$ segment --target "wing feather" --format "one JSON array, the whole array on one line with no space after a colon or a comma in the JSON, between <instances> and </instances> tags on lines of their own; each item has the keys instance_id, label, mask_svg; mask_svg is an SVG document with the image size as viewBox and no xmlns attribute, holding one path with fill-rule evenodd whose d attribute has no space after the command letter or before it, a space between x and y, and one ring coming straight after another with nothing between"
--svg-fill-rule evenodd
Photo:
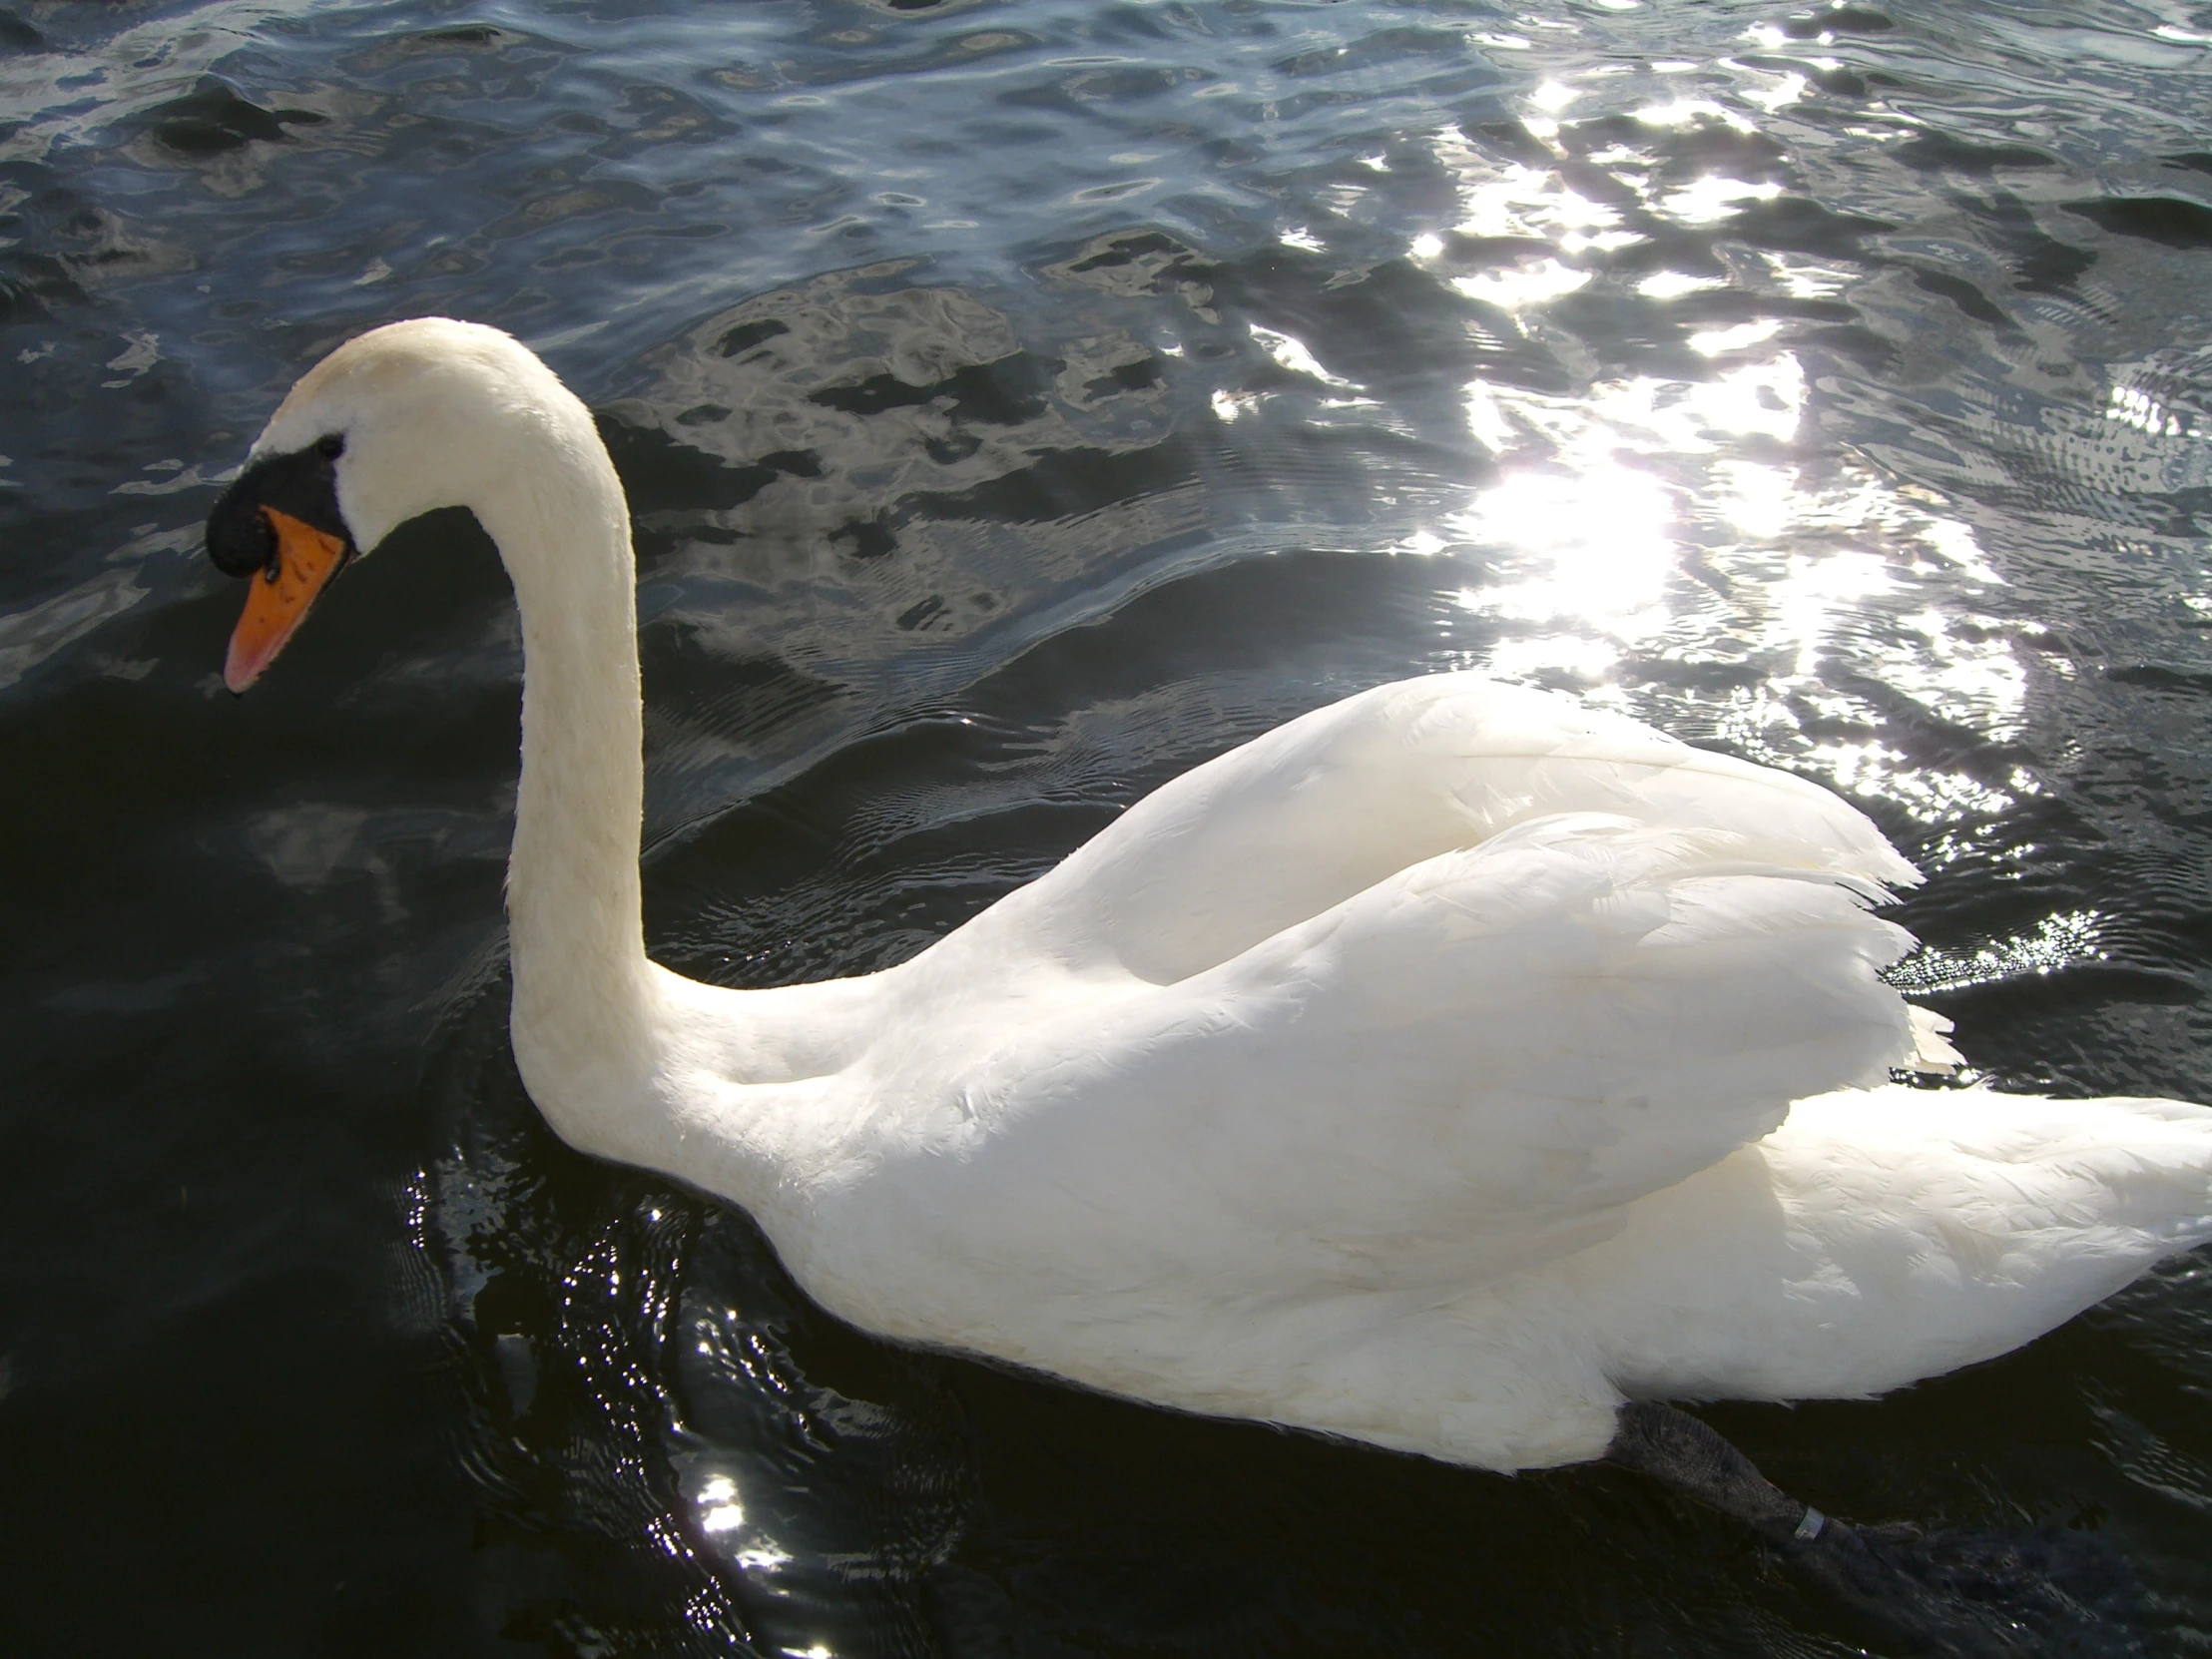
<instances>
[{"instance_id":1,"label":"wing feather","mask_svg":"<svg viewBox=\"0 0 2212 1659\"><path fill-rule=\"evenodd\" d=\"M1801 779L1684 745L1627 718L1473 674L1448 674L1385 685L1306 715L1163 786L1052 872L992 912L991 930L1021 929L1033 947L1064 960L1104 959L1162 985L1204 971L1419 862L1485 841L1516 825L1565 813L1606 813L1657 827L1731 831L1744 860L1820 870L1882 886L1914 885L1921 878L1861 814L1829 792Z\"/></svg>"},{"instance_id":2,"label":"wing feather","mask_svg":"<svg viewBox=\"0 0 2212 1659\"><path fill-rule=\"evenodd\" d=\"M1055 1227L1019 1231L1103 1252L1108 1230L1147 1229L1150 1237L1109 1247L1122 1271L1215 1280L1222 1295L1265 1294L1268 1284L1464 1288L1605 1237L1628 1200L1674 1184L1779 1125L1796 1097L1880 1079L1914 1048L1906 1007L1877 974L1911 943L1904 931L1870 914L1854 883L1752 859L1753 837L1729 831L1661 829L1588 814L1529 821L1476 846L1425 859L1200 973L1013 1036L974 1082L991 1124L978 1152L982 1191L1022 1192L1021 1166L1052 1183Z\"/></svg>"}]
</instances>

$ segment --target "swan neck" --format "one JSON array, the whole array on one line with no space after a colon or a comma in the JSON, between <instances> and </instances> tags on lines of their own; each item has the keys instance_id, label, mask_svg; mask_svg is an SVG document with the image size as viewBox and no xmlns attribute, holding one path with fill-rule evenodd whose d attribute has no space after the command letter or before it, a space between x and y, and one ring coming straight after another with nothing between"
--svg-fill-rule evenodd
<instances>
[{"instance_id":1,"label":"swan neck","mask_svg":"<svg viewBox=\"0 0 2212 1659\"><path fill-rule=\"evenodd\" d=\"M635 1159L646 1149L629 1145L654 1068L651 982L643 942L639 861L643 798L641 692L636 638L635 573L624 494L581 405L582 433L554 431L554 451L541 466L515 468L509 489L477 510L511 575L520 616L524 658L520 774L508 884L515 1052L527 1087L563 1138L588 1150Z\"/></svg>"}]
</instances>

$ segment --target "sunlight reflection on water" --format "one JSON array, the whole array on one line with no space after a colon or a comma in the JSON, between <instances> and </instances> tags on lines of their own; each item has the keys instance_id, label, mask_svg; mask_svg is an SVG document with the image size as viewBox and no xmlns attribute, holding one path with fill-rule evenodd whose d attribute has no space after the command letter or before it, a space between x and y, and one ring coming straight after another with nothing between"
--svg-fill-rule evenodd
<instances>
[{"instance_id":1,"label":"sunlight reflection on water","mask_svg":"<svg viewBox=\"0 0 2212 1659\"><path fill-rule=\"evenodd\" d=\"M1820 770L1840 787L1894 798L1931 823L1962 810L1997 811L2012 796L1959 775L1922 773L1880 743L1809 739L1792 705L1834 720L1880 723L1865 700L1838 689L1830 658L1995 743L2019 736L2027 679L2001 623L1977 613L1974 594L2000 583L1966 522L1804 439L1813 391L1783 314L1689 329L1686 344L1711 370L1600 378L1560 395L1501 378L1477 377L1463 391L1468 429L1499 470L1403 545L1427 553L1458 548L1485 554L1485 579L1462 590L1460 604L1503 625L1488 666L1509 678L1559 677L1601 691L1627 653L1662 648L1674 659L1765 664L1765 686L1733 693L1721 729L1755 753ZM1603 257L1645 241L1613 203L1635 203L1652 219L1702 226L1779 195L1780 183L1707 171L1686 182L1662 178L1652 151L1623 141L1573 154L1553 143L1559 167L1495 162L1449 132L1434 141L1436 160L1458 180L1456 219L1409 240L1415 260L1449 263L1457 238L1517 243L1510 264L1449 279L1525 336L1557 343L1547 312L1615 281ZM1758 135L1751 115L1697 96L1638 106L1627 118L1639 128ZM1767 268L1749 273L1793 299L1822 299L1843 290L1851 274L1810 261L1736 253ZM1528 94L1527 131L1549 143L1575 127L1559 120L1586 92L1553 79ZM1663 269L1634 275L1633 292L1662 305L1723 288L1722 277ZM1745 72L1750 103L1771 114L1804 91L1804 78ZM2173 424L2148 394L2115 392L2110 416L2156 434Z\"/></svg>"}]
</instances>

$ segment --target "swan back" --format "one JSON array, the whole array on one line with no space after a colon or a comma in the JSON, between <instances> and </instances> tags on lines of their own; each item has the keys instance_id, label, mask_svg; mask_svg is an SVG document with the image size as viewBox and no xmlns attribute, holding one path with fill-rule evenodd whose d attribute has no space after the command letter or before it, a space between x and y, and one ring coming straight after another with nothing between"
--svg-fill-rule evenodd
<instances>
[{"instance_id":1,"label":"swan back","mask_svg":"<svg viewBox=\"0 0 2212 1659\"><path fill-rule=\"evenodd\" d=\"M1658 828L1693 829L1735 837L1736 855L1749 863L1820 871L1876 889L1916 885L1922 878L1865 817L1835 795L1802 779L1683 744L1625 717L1464 672L1384 685L1305 715L1168 783L1037 882L994 909L984 930L991 950L1008 948L1007 929L1022 929L1037 954L1078 964L1114 963L1148 982L1165 983L1196 973L1424 859L1477 845L1511 827L1560 813L1601 813Z\"/></svg>"}]
</instances>

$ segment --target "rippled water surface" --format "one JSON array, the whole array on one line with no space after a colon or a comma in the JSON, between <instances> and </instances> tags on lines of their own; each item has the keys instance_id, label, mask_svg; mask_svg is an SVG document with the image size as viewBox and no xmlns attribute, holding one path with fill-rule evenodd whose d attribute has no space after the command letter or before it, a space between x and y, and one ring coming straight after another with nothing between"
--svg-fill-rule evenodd
<instances>
[{"instance_id":1,"label":"rippled water surface","mask_svg":"<svg viewBox=\"0 0 2212 1659\"><path fill-rule=\"evenodd\" d=\"M793 981L895 961L1058 858L1160 781L1305 709L1384 679L1464 665L1574 691L1850 793L1933 877L1902 914L1928 945L1902 977L1953 1017L1972 1067L2005 1086L2212 1098L2212 8L2185 4L1782 3L816 3L263 4L18 4L0 24L0 756L8 781L0 1162L0 1638L17 1654L1844 1654L1871 1639L1723 1521L1601 1469L1504 1479L1123 1404L862 1339L808 1307L741 1215L560 1147L523 1097L507 1051L500 881L513 789L518 643L504 578L470 521L426 520L352 575L255 697L230 701L216 675L238 594L198 556L200 519L291 377L353 330L422 311L494 321L534 344L598 410L637 512L649 722L648 931L662 961L734 985ZM1782 1482L1847 1515L2095 1531L2133 1567L2149 1653L2212 1652L2212 1263L2198 1256L2012 1358L1877 1403L1714 1413Z\"/></svg>"}]
</instances>

